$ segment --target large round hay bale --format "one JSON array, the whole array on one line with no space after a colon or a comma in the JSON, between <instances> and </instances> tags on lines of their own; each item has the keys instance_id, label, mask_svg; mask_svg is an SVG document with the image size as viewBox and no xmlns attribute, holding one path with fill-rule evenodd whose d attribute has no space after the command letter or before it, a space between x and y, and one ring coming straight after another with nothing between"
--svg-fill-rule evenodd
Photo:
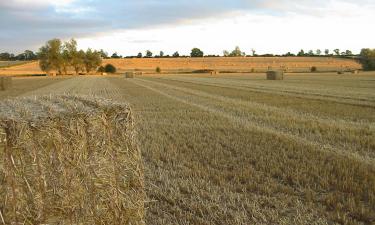
<instances>
[{"instance_id":1,"label":"large round hay bale","mask_svg":"<svg viewBox=\"0 0 375 225\"><path fill-rule=\"evenodd\" d=\"M0 77L0 91L3 91L8 90L12 88L12 77Z\"/></svg>"},{"instance_id":2,"label":"large round hay bale","mask_svg":"<svg viewBox=\"0 0 375 225\"><path fill-rule=\"evenodd\" d=\"M133 72L126 72L125 74L125 78L134 78L135 77L135 73Z\"/></svg>"},{"instance_id":3,"label":"large round hay bale","mask_svg":"<svg viewBox=\"0 0 375 225\"><path fill-rule=\"evenodd\" d=\"M144 202L145 198L142 161L140 151L136 144L134 123L131 109L127 104L115 103L110 100L83 96L46 96L4 100L0 102L0 131L5 130L6 140L5 148L0 148L0 159L1 163L0 172L0 197L1 221L5 224L133 224L144 224Z\"/></svg>"},{"instance_id":4,"label":"large round hay bale","mask_svg":"<svg viewBox=\"0 0 375 225\"><path fill-rule=\"evenodd\" d=\"M284 78L284 72L282 71L267 71L267 80L283 80Z\"/></svg>"}]
</instances>

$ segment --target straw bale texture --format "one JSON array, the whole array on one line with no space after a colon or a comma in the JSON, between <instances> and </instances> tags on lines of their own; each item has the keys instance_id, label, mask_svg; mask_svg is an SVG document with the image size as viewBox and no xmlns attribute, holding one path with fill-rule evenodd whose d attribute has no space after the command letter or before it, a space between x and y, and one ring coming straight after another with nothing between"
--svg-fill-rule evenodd
<instances>
[{"instance_id":1,"label":"straw bale texture","mask_svg":"<svg viewBox=\"0 0 375 225\"><path fill-rule=\"evenodd\" d=\"M10 89L12 86L12 78L10 77L0 77L0 91L4 91Z\"/></svg>"},{"instance_id":2,"label":"straw bale texture","mask_svg":"<svg viewBox=\"0 0 375 225\"><path fill-rule=\"evenodd\" d=\"M284 72L282 71L267 71L267 80L283 80L284 78Z\"/></svg>"},{"instance_id":3,"label":"straw bale texture","mask_svg":"<svg viewBox=\"0 0 375 225\"><path fill-rule=\"evenodd\" d=\"M6 143L4 149L0 148L0 224L143 224L144 210L144 193L143 170L140 153L135 140L134 123L131 110L127 104L113 103L108 100L85 96L63 96L44 96L36 98L11 99L0 102L0 131L4 129L6 136Z\"/></svg>"},{"instance_id":4,"label":"straw bale texture","mask_svg":"<svg viewBox=\"0 0 375 225\"><path fill-rule=\"evenodd\" d=\"M126 72L125 74L125 78L134 78L135 75L134 72Z\"/></svg>"}]
</instances>

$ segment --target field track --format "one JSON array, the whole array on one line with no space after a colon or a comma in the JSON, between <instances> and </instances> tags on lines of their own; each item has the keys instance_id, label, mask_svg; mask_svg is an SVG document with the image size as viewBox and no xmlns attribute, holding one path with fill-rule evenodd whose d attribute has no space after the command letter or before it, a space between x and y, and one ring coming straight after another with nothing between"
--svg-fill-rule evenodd
<instances>
[{"instance_id":1,"label":"field track","mask_svg":"<svg viewBox=\"0 0 375 225\"><path fill-rule=\"evenodd\" d=\"M136 115L139 139L146 168L147 199L147 224L324 224L335 223L370 224L375 223L375 75L287 75L285 81L265 81L263 75L234 75L211 77L206 75L195 75L145 76L130 80L115 76L105 77L95 76L64 78L19 78L14 81L14 90L0 92L0 98L64 93L90 94L130 103Z\"/></svg>"}]
</instances>

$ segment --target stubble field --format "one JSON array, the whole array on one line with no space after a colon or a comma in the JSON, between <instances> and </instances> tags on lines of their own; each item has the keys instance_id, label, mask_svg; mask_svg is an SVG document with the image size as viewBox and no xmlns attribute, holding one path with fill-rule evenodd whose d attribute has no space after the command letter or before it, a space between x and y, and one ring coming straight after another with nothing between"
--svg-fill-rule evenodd
<instances>
[{"instance_id":1,"label":"stubble field","mask_svg":"<svg viewBox=\"0 0 375 225\"><path fill-rule=\"evenodd\" d=\"M0 92L0 99L17 96L27 96L54 93L69 93L90 94L130 103L136 116L139 143L141 147L145 166L147 204L146 224L375 224L375 73L362 73L361 75L309 74L287 75L285 81L267 81L264 74L222 74L214 77L206 75L178 75L144 76L129 80L116 76L80 76L69 78L14 78L14 90Z\"/></svg>"}]
</instances>

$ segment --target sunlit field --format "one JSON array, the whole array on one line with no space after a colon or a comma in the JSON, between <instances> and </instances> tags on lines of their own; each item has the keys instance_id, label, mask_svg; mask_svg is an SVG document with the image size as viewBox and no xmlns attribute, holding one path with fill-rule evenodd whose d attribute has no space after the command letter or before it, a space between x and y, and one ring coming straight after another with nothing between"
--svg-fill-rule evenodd
<instances>
[{"instance_id":1,"label":"sunlit field","mask_svg":"<svg viewBox=\"0 0 375 225\"><path fill-rule=\"evenodd\" d=\"M140 76L130 80L119 76L82 76L54 78L13 78L13 89L0 92L0 99L56 93L69 93L90 94L130 103L135 114L138 140L143 155L147 196L146 207L146 224L153 224L371 224L375 222L375 73L363 73L356 75L318 74L287 75L283 81L265 81L265 74L175 75L160 75Z\"/></svg>"}]
</instances>

